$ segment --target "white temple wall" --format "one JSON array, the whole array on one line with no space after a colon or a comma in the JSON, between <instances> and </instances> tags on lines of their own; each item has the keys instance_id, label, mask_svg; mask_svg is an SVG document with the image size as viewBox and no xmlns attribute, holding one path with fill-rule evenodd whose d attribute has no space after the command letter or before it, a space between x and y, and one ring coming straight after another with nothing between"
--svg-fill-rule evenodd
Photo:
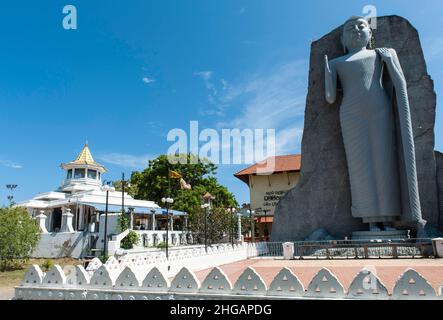
<instances>
[{"instance_id":1,"label":"white temple wall","mask_svg":"<svg viewBox=\"0 0 443 320\"><path fill-rule=\"evenodd\" d=\"M120 214L118 213L108 213L107 226L107 234L109 238L111 235L120 234L120 232L118 229L118 221ZM103 241L104 237L105 221L105 214L101 214L99 220L99 238L96 245L96 248L102 248L104 247L104 243Z\"/></svg>"},{"instance_id":2,"label":"white temple wall","mask_svg":"<svg viewBox=\"0 0 443 320\"><path fill-rule=\"evenodd\" d=\"M34 258L63 258L65 257L80 258L87 254L88 244L88 236L81 232L75 232L71 233L59 232L55 233L41 234L41 238L38 245L36 249L31 256Z\"/></svg>"}]
</instances>

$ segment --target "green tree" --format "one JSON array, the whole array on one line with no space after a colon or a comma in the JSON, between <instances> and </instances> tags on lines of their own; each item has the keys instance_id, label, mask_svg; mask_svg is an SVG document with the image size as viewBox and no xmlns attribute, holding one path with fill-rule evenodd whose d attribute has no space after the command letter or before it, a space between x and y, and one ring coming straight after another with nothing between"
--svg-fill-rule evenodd
<instances>
[{"instance_id":1,"label":"green tree","mask_svg":"<svg viewBox=\"0 0 443 320\"><path fill-rule=\"evenodd\" d=\"M3 271L20 267L29 260L31 254L38 244L40 237L40 229L36 222L28 213L26 209L18 207L12 208L0 208L0 270Z\"/></svg>"},{"instance_id":2,"label":"green tree","mask_svg":"<svg viewBox=\"0 0 443 320\"><path fill-rule=\"evenodd\" d=\"M119 232L123 232L127 230L129 227L130 223L129 218L127 214L121 210L122 211L117 221L117 228Z\"/></svg>"},{"instance_id":3,"label":"green tree","mask_svg":"<svg viewBox=\"0 0 443 320\"><path fill-rule=\"evenodd\" d=\"M204 243L205 231L205 214L206 216L206 223L208 242L209 244L218 243L221 239L231 235L233 228L235 234L237 220L233 217L231 215L230 211L227 209L219 207L213 207L212 209L208 208L207 211L205 209L201 209L195 212L190 219L191 227L198 239L200 243Z\"/></svg>"},{"instance_id":4,"label":"green tree","mask_svg":"<svg viewBox=\"0 0 443 320\"><path fill-rule=\"evenodd\" d=\"M127 180L125 184L125 192L131 195L134 195L135 193L135 188L136 186L131 185L130 180ZM112 184L116 191L121 192L122 190L122 181L120 180L115 180L117 181L113 181Z\"/></svg>"},{"instance_id":5,"label":"green tree","mask_svg":"<svg viewBox=\"0 0 443 320\"><path fill-rule=\"evenodd\" d=\"M147 168L140 172L138 171L132 172L130 180L130 185L125 190L136 199L142 199L154 201L162 206L161 198L168 196L174 199L171 209L188 212L189 216L189 226L191 230L200 234L202 225L202 210L200 206L202 203L202 196L207 192L211 193L215 198L212 203L213 209L213 229L214 237L219 237L222 233L229 234L231 225L227 222L229 214L225 209L231 207L237 207L238 205L233 194L224 186L219 183L216 178L217 166L205 159L198 159L201 161L195 161L195 156L190 154L182 154L178 156L188 159L186 164L171 164L168 159L167 155L161 155L155 159L149 161ZM186 182L193 187L189 190L182 190L180 187L180 179L174 179L168 177L169 170L178 172ZM121 187L121 182L118 181L114 183L117 190Z\"/></svg>"}]
</instances>

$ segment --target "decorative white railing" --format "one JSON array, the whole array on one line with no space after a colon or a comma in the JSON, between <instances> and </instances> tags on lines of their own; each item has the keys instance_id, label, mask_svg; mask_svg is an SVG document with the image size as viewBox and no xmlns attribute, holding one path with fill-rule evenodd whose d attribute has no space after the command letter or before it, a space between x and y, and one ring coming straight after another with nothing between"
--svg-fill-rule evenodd
<instances>
[{"instance_id":1,"label":"decorative white railing","mask_svg":"<svg viewBox=\"0 0 443 320\"><path fill-rule=\"evenodd\" d=\"M273 279L268 287L260 275L251 267L247 268L233 285L221 269L215 266L265 254L268 249L265 243L253 243L255 244L221 245L210 247L206 252L205 247L178 248L171 250L167 261L164 251L155 251L135 252L119 257L110 257L104 265L95 257L85 270L81 265L62 268L57 265L44 274L38 265L33 265L26 273L21 285L15 288L15 299L46 300L141 300L164 299L319 299L443 299L441 287L438 294L423 276L413 269L409 268L398 278L391 293L377 276L367 269L363 269L355 276L347 291L333 273L324 267L311 280L306 289L297 276L289 268L283 268ZM201 284L195 275L194 271L212 268Z\"/></svg>"},{"instance_id":2,"label":"decorative white railing","mask_svg":"<svg viewBox=\"0 0 443 320\"><path fill-rule=\"evenodd\" d=\"M162 230L133 230L138 233L140 237L140 241L138 245L140 247L144 247L155 246L163 242L166 242L166 231ZM170 246L179 246L186 245L193 242L192 234L189 232L177 230L167 232L169 240L168 241Z\"/></svg>"},{"instance_id":3,"label":"decorative white railing","mask_svg":"<svg viewBox=\"0 0 443 320\"><path fill-rule=\"evenodd\" d=\"M265 244L263 243L257 243L253 244L220 244L206 247L201 245L196 246L176 247L169 249L169 256L168 260L164 249L132 249L124 252L124 255L109 258L106 264L110 267L122 270L127 266L131 266L135 271L143 273L151 267L155 266L161 271L170 276L175 275L181 268L186 267L190 270L195 271L213 267L218 265L230 263L252 257L258 256ZM99 263L99 259L94 259L96 262L88 267L87 271L94 271Z\"/></svg>"},{"instance_id":4,"label":"decorative white railing","mask_svg":"<svg viewBox=\"0 0 443 320\"><path fill-rule=\"evenodd\" d=\"M295 274L289 268L283 268L274 278L268 288L260 275L251 267L247 268L233 285L224 272L218 267L213 268L201 284L195 274L186 268L182 268L171 280L157 268L153 267L144 277L130 266L126 266L123 270L114 268L110 265L102 265L93 272L89 273L81 266L69 267L66 274L58 264L44 274L37 264L32 266L26 273L21 285L15 288L15 299L46 300L148 300L177 299L184 300L207 299L442 299L442 293L437 294L433 287L428 283L426 279L413 269L406 269L396 282L392 294L388 293L386 286L369 270L363 269L357 274L347 290L343 286L334 274L324 267L312 278L306 290Z\"/></svg>"}]
</instances>

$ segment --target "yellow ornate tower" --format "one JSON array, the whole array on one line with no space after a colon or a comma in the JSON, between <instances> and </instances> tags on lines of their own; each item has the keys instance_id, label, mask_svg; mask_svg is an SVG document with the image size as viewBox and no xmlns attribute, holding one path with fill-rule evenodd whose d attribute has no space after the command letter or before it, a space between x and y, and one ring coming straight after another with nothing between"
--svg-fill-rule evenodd
<instances>
[{"instance_id":1,"label":"yellow ornate tower","mask_svg":"<svg viewBox=\"0 0 443 320\"><path fill-rule=\"evenodd\" d=\"M62 183L61 190L65 192L70 192L74 193L80 191L99 189L101 185L101 177L103 173L107 172L106 168L102 165L94 161L94 160L89 148L88 143L86 143L83 149L74 161L62 164L61 168L67 171L66 178Z\"/></svg>"}]
</instances>

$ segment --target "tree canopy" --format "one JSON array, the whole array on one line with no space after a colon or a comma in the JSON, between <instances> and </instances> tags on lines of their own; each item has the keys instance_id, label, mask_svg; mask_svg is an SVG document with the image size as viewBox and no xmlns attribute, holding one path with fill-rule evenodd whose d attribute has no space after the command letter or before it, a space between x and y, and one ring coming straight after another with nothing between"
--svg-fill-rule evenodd
<instances>
[{"instance_id":1,"label":"tree canopy","mask_svg":"<svg viewBox=\"0 0 443 320\"><path fill-rule=\"evenodd\" d=\"M168 160L167 155L161 155L155 159L149 161L147 168L142 171L136 171L132 172L130 180L130 186L126 187L127 192L137 199L142 199L154 201L162 206L161 199L169 196L175 200L171 207L176 210L184 211L191 213L196 207L200 207L202 199L202 195L209 191L215 198L213 202L213 206L226 208L235 207L238 205L233 194L224 186L220 185L215 176L217 169L216 165L207 161L200 161L194 165L191 161L192 155L186 155L189 160L187 164L171 164ZM189 190L182 190L180 187L180 179L169 178L168 175L169 170L178 172L186 182L193 187ZM116 188L121 190L121 181L115 183Z\"/></svg>"},{"instance_id":2,"label":"tree canopy","mask_svg":"<svg viewBox=\"0 0 443 320\"><path fill-rule=\"evenodd\" d=\"M18 207L12 208L0 208L0 269L2 271L19 267L29 259L30 255L37 245L40 238L40 229L36 222L28 213L26 209Z\"/></svg>"},{"instance_id":3,"label":"tree canopy","mask_svg":"<svg viewBox=\"0 0 443 320\"><path fill-rule=\"evenodd\" d=\"M229 210L225 210L232 207L237 208L238 204L233 194L224 186L218 183L216 176L217 170L217 165L205 160L193 161L195 156L190 154L186 155L179 155L188 159L187 164L175 163L170 163L167 155L161 155L155 159L149 161L147 168L142 171L136 171L132 172L130 180L130 185L124 189L135 198L154 201L161 206L163 206L161 199L164 197L170 197L174 199L174 203L169 207L173 209L188 212L190 225L193 231L200 232L202 227L201 220L202 211L201 207L203 195L208 192L216 198L212 202L214 217L217 216L217 230L228 234L230 226ZM169 173L170 169L180 174L185 181L193 187L190 189L181 189L180 184L180 179L170 178ZM116 181L114 184L116 188L121 190L121 181Z\"/></svg>"}]
</instances>

